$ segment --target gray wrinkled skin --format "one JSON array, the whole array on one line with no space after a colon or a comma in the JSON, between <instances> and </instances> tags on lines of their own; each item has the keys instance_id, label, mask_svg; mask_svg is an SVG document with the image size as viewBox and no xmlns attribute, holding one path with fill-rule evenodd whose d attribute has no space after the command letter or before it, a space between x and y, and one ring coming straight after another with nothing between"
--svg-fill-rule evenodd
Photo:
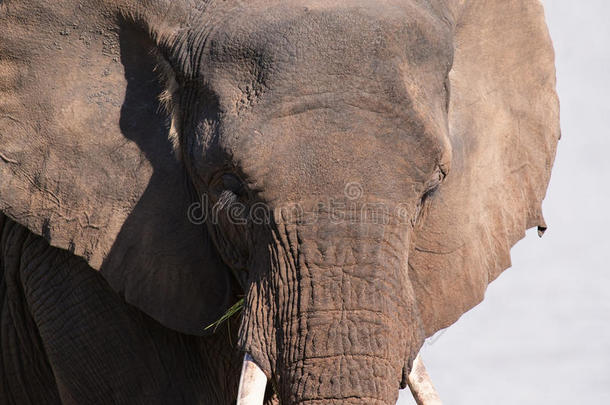
<instances>
[{"instance_id":1,"label":"gray wrinkled skin","mask_svg":"<svg viewBox=\"0 0 610 405\"><path fill-rule=\"evenodd\" d=\"M12 404L45 403L234 403L242 354L248 351L270 380L266 402L288 404L394 404L424 339L452 323L482 299L486 286L510 265L509 249L533 225L545 230L541 209L559 135L553 52L539 1L525 0L246 1L97 1L65 2L4 0L0 5L0 108L0 310L0 402ZM244 311L227 325L204 330L244 296ZM196 202L205 221L194 221L192 205Z\"/></svg>"}]
</instances>

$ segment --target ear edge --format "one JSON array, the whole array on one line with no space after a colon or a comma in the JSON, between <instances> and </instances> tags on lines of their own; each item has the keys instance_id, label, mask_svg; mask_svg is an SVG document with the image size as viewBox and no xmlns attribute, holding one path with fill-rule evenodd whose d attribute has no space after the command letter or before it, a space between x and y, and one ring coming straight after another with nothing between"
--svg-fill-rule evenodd
<instances>
[{"instance_id":1,"label":"ear edge","mask_svg":"<svg viewBox=\"0 0 610 405\"><path fill-rule=\"evenodd\" d=\"M425 219L415 231L411 247L409 269L427 337L454 323L462 314L482 301L487 285L511 265L510 248L525 236L526 229L538 226L540 231L546 229L541 207L560 135L553 52L541 5L536 0L520 0L512 2L474 0L464 4L456 13L459 17L456 33L456 57L452 72L451 129L454 157L451 171L432 199ZM475 150L483 158L473 162L467 161ZM503 147L493 147L491 139L497 139ZM512 158L509 151L522 151ZM471 178L485 185L482 189ZM514 133L521 133L521 138L513 138ZM493 55L503 50L506 54ZM494 161L501 164L493 168Z\"/></svg>"}]
</instances>

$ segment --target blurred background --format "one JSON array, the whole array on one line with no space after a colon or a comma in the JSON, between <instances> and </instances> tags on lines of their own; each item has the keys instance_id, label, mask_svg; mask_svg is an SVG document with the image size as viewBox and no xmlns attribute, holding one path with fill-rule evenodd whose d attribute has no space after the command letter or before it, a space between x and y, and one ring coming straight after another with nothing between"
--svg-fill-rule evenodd
<instances>
[{"instance_id":1,"label":"blurred background","mask_svg":"<svg viewBox=\"0 0 610 405\"><path fill-rule=\"evenodd\" d=\"M555 45L559 97L561 104L562 135L550 185L544 205L544 213L549 229L541 240L533 229L512 250L513 266L490 285L484 302L463 316L457 323L428 340L421 354L440 396L446 405L582 404L595 405L610 404L610 65L610 0L543 0L550 32ZM408 389L401 392L398 405L415 405Z\"/></svg>"}]
</instances>

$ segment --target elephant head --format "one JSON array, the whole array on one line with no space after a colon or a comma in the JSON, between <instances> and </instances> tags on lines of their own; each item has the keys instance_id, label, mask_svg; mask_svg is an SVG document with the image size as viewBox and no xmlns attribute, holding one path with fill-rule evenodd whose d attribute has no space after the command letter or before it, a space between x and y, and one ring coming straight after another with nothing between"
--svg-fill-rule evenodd
<instances>
[{"instance_id":1,"label":"elephant head","mask_svg":"<svg viewBox=\"0 0 610 405\"><path fill-rule=\"evenodd\" d=\"M538 0L332 1L96 1L62 2L5 0L0 6L0 210L57 246L84 258L129 302L171 329L200 336L213 331L204 327L218 319L241 294L245 299L238 344L272 383L282 403L394 403L425 338L450 325L482 299L487 285L510 265L509 251L529 227L545 228L541 208L559 136L553 52Z\"/></svg>"}]
</instances>

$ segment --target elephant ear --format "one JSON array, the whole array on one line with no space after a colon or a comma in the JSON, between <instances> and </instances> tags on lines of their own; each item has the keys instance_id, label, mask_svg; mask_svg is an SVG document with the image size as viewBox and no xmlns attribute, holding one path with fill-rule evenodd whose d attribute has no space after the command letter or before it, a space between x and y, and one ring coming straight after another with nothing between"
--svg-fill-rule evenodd
<instances>
[{"instance_id":1,"label":"elephant ear","mask_svg":"<svg viewBox=\"0 0 610 405\"><path fill-rule=\"evenodd\" d=\"M544 18L543 8L538 0L471 0L456 1L455 56L450 76L449 134L453 153L451 170L444 182L428 200L425 214L417 227L411 244L409 273L413 284L427 337L452 324L465 312L481 301L488 284L510 265L510 248L525 235L527 228L538 226L540 233L546 229L541 210L560 134L558 101L555 90L554 53Z\"/></svg>"},{"instance_id":2,"label":"elephant ear","mask_svg":"<svg viewBox=\"0 0 610 405\"><path fill-rule=\"evenodd\" d=\"M203 226L190 223L187 214L190 202L188 179L168 140L168 117L159 106L158 97L162 90L155 71L154 16L138 13L137 6L125 5L123 10L113 9L107 2L93 1L65 2L12 0L0 4L0 179L0 210L35 233L41 235L53 246L68 250L86 260L93 269L100 270L113 289L134 305L166 326L185 333L203 335L203 328L220 317L230 303L232 283L230 272L220 261ZM166 25L159 28L169 31L172 14L166 7L161 19ZM153 2L146 2L150 14Z\"/></svg>"}]
</instances>

